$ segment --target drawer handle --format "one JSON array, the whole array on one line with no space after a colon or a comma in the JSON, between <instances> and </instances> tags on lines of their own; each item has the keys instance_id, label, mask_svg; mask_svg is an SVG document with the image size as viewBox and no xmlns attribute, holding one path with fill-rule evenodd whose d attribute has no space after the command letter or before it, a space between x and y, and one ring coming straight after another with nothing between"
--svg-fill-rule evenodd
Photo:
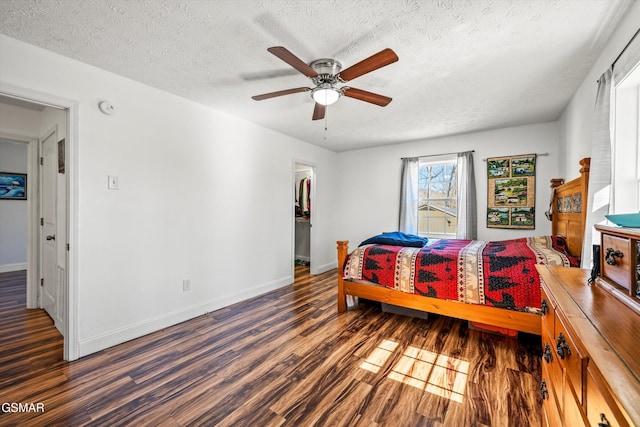
<instances>
[{"instance_id":1,"label":"drawer handle","mask_svg":"<svg viewBox=\"0 0 640 427\"><path fill-rule=\"evenodd\" d=\"M558 340L557 345L557 354L561 357L559 358L564 359L566 354L566 356L570 356L571 355L571 351L566 339L562 333L560 333L557 340Z\"/></svg>"},{"instance_id":2,"label":"drawer handle","mask_svg":"<svg viewBox=\"0 0 640 427\"><path fill-rule=\"evenodd\" d=\"M600 422L598 423L598 427L610 427L610 424L604 413L601 413L600 416Z\"/></svg>"},{"instance_id":3,"label":"drawer handle","mask_svg":"<svg viewBox=\"0 0 640 427\"><path fill-rule=\"evenodd\" d=\"M546 400L549 396L549 394L545 380L542 380L540 386L540 392L542 400ZM603 413L602 416L604 416Z\"/></svg>"},{"instance_id":4,"label":"drawer handle","mask_svg":"<svg viewBox=\"0 0 640 427\"><path fill-rule=\"evenodd\" d=\"M619 250L616 250L612 248L606 248L605 260L607 264L611 265L615 265L617 264L616 257L621 258L623 257L623 253Z\"/></svg>"},{"instance_id":5,"label":"drawer handle","mask_svg":"<svg viewBox=\"0 0 640 427\"><path fill-rule=\"evenodd\" d=\"M549 363L553 360L553 355L549 344L547 343L545 343L543 353L543 357L546 362Z\"/></svg>"},{"instance_id":6,"label":"drawer handle","mask_svg":"<svg viewBox=\"0 0 640 427\"><path fill-rule=\"evenodd\" d=\"M541 311L543 315L546 315L549 309L548 303L547 303L546 299L543 299L541 303Z\"/></svg>"}]
</instances>

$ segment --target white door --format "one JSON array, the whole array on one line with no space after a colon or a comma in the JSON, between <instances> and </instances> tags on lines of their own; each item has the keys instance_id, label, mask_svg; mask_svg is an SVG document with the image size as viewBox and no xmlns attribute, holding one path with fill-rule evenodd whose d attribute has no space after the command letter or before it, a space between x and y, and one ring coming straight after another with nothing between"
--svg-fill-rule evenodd
<instances>
[{"instance_id":1,"label":"white door","mask_svg":"<svg viewBox=\"0 0 640 427\"><path fill-rule=\"evenodd\" d=\"M58 328L60 328L61 314L58 309L60 296L57 280L57 245L60 238L56 236L57 226L57 170L58 166L57 155L57 133L54 131L42 139L41 146L41 164L40 168L41 186L41 201L40 205L41 213L40 255L41 287L41 306L51 317Z\"/></svg>"}]
</instances>

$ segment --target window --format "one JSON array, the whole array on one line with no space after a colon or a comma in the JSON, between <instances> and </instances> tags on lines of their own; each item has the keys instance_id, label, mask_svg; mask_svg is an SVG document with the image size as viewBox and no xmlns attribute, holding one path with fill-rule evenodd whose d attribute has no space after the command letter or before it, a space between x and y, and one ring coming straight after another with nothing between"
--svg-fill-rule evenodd
<instances>
[{"instance_id":1,"label":"window","mask_svg":"<svg viewBox=\"0 0 640 427\"><path fill-rule=\"evenodd\" d=\"M418 198L418 234L436 237L455 238L458 226L457 209L458 198L457 183L457 159L456 155L436 157L424 157L419 159L418 174L419 181Z\"/></svg>"},{"instance_id":2,"label":"window","mask_svg":"<svg viewBox=\"0 0 640 427\"><path fill-rule=\"evenodd\" d=\"M640 63L638 63L633 70L623 78L621 82L616 82L615 93L614 128L612 146L613 144L613 166L612 170L613 194L613 205L611 211L617 213L627 213L640 211L640 141L639 137L640 131Z\"/></svg>"},{"instance_id":3,"label":"window","mask_svg":"<svg viewBox=\"0 0 640 427\"><path fill-rule=\"evenodd\" d=\"M436 238L454 238L472 240L477 239L477 209L474 171L473 150L445 155L422 157L402 157L401 190L399 216L399 230L407 233L424 235Z\"/></svg>"},{"instance_id":4,"label":"window","mask_svg":"<svg viewBox=\"0 0 640 427\"><path fill-rule=\"evenodd\" d=\"M590 268L592 260L591 245L598 243L599 233L593 230L593 225L604 222L606 213L624 213L638 211L640 206L640 192L639 173L640 155L638 147L640 128L639 124L640 80L640 28L602 76L598 83L594 115L592 121L593 127L589 191L586 216L586 223L581 262L583 268Z\"/></svg>"}]
</instances>

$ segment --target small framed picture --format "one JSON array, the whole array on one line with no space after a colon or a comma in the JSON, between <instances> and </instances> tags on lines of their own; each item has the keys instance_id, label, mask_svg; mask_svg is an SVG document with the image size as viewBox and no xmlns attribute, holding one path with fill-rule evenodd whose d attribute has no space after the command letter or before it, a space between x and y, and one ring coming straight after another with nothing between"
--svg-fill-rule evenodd
<instances>
[{"instance_id":1,"label":"small framed picture","mask_svg":"<svg viewBox=\"0 0 640 427\"><path fill-rule=\"evenodd\" d=\"M27 174L0 172L0 199L5 200L27 200Z\"/></svg>"}]
</instances>

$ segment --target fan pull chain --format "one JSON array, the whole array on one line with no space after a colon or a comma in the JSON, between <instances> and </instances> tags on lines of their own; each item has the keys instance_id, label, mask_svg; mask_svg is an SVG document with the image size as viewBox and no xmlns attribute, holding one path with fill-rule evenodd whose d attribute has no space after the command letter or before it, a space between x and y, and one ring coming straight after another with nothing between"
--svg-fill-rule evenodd
<instances>
[{"instance_id":1,"label":"fan pull chain","mask_svg":"<svg viewBox=\"0 0 640 427\"><path fill-rule=\"evenodd\" d=\"M327 138L327 131L328 127L327 122L327 117L326 110L328 110L328 107L325 111L324 124L325 122L324 131L324 138L325 142Z\"/></svg>"}]
</instances>

